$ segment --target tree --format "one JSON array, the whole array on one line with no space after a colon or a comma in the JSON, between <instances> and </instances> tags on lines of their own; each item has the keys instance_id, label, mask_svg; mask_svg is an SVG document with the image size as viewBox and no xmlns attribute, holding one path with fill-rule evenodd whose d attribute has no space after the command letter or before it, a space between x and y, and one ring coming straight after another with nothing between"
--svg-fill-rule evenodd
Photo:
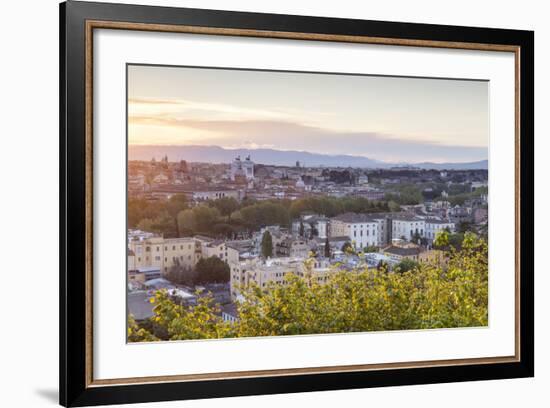
<instances>
[{"instance_id":1,"label":"tree","mask_svg":"<svg viewBox=\"0 0 550 408\"><path fill-rule=\"evenodd\" d=\"M220 215L219 210L205 205L201 205L191 209L187 209L179 213L177 218L180 231L186 231L191 234L194 233L207 233L212 231L212 227L218 222Z\"/></svg>"},{"instance_id":2,"label":"tree","mask_svg":"<svg viewBox=\"0 0 550 408\"><path fill-rule=\"evenodd\" d=\"M348 241L346 241L343 245L341 249L343 253L348 254L354 254L355 252L352 244Z\"/></svg>"},{"instance_id":3,"label":"tree","mask_svg":"<svg viewBox=\"0 0 550 408\"><path fill-rule=\"evenodd\" d=\"M448 248L449 244L449 232L446 230L442 230L437 233L433 243L434 248L440 249L444 249Z\"/></svg>"},{"instance_id":4,"label":"tree","mask_svg":"<svg viewBox=\"0 0 550 408\"><path fill-rule=\"evenodd\" d=\"M331 258L331 251L330 244L328 236L327 236L325 240L324 253L325 258Z\"/></svg>"},{"instance_id":5,"label":"tree","mask_svg":"<svg viewBox=\"0 0 550 408\"><path fill-rule=\"evenodd\" d=\"M231 220L231 214L239 209L239 203L235 198L231 197L224 197L219 199L211 201L209 206L216 208L220 213L222 215L227 217L228 224Z\"/></svg>"},{"instance_id":6,"label":"tree","mask_svg":"<svg viewBox=\"0 0 550 408\"><path fill-rule=\"evenodd\" d=\"M176 225L174 219L165 211L152 219L148 218L143 219L138 223L137 228L141 230L161 234L165 237L177 237L177 232Z\"/></svg>"},{"instance_id":7,"label":"tree","mask_svg":"<svg viewBox=\"0 0 550 408\"><path fill-rule=\"evenodd\" d=\"M215 256L205 258L201 258L195 266L195 284L222 283L230 282L230 270L229 266L226 262Z\"/></svg>"},{"instance_id":8,"label":"tree","mask_svg":"<svg viewBox=\"0 0 550 408\"><path fill-rule=\"evenodd\" d=\"M363 252L366 253L374 253L378 252L378 248L375 246L366 246L368 247L364 247Z\"/></svg>"},{"instance_id":9,"label":"tree","mask_svg":"<svg viewBox=\"0 0 550 408\"><path fill-rule=\"evenodd\" d=\"M215 303L211 296L200 296L196 306L179 305L164 291L157 292L154 298L153 316L150 321L136 323L129 331L131 341L150 341L152 332L147 333L149 327L154 323L156 335L174 340L310 334L377 331L386 330L409 330L488 326L488 262L486 241L472 234L466 234L459 251L453 252L445 269L431 264L420 264L413 270L388 273L381 264L379 269L373 268L350 271L341 271L331 274L325 283L320 283L307 272L312 260L308 258L304 278L290 273L285 275L285 285L269 282L264 288L253 283L241 289L243 299L238 305L238 321L231 324L224 322L220 315L220 306Z\"/></svg>"},{"instance_id":10,"label":"tree","mask_svg":"<svg viewBox=\"0 0 550 408\"><path fill-rule=\"evenodd\" d=\"M197 283L197 271L192 268L182 266L177 258L174 263L167 272L166 277L168 280L174 283L188 286L192 286Z\"/></svg>"},{"instance_id":11,"label":"tree","mask_svg":"<svg viewBox=\"0 0 550 408\"><path fill-rule=\"evenodd\" d=\"M415 269L419 266L418 262L415 261L409 258L403 258L399 263L395 265L394 270L395 270L402 273L410 271Z\"/></svg>"},{"instance_id":12,"label":"tree","mask_svg":"<svg viewBox=\"0 0 550 408\"><path fill-rule=\"evenodd\" d=\"M264 258L270 258L273 254L273 246L272 237L269 231L266 230L263 235L262 237L261 246L261 253Z\"/></svg>"},{"instance_id":13,"label":"tree","mask_svg":"<svg viewBox=\"0 0 550 408\"><path fill-rule=\"evenodd\" d=\"M473 231L475 227L473 223L465 221L461 222L460 222L457 229L459 233L464 233L468 232Z\"/></svg>"},{"instance_id":14,"label":"tree","mask_svg":"<svg viewBox=\"0 0 550 408\"><path fill-rule=\"evenodd\" d=\"M246 224L249 228L255 230L268 225L275 225L288 226L290 223L290 217L288 209L283 203L267 201L265 202L255 203L240 209L240 217Z\"/></svg>"},{"instance_id":15,"label":"tree","mask_svg":"<svg viewBox=\"0 0 550 408\"><path fill-rule=\"evenodd\" d=\"M156 341L161 340L153 335L150 330L139 326L131 314L128 316L127 329L127 340L130 342L145 342Z\"/></svg>"}]
</instances>

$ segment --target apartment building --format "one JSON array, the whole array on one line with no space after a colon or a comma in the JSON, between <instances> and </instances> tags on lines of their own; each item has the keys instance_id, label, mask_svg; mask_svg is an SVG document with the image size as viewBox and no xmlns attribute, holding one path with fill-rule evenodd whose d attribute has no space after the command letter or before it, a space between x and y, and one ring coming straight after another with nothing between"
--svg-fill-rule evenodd
<instances>
[{"instance_id":1,"label":"apartment building","mask_svg":"<svg viewBox=\"0 0 550 408\"><path fill-rule=\"evenodd\" d=\"M306 276L308 272L303 258L294 258L287 257L283 258L275 258L263 261L257 258L234 263L230 263L231 274L230 283L232 300L236 300L239 295L241 287L245 287L254 284L261 288L265 288L271 282L283 285L287 284L286 277L289 273L302 277ZM330 275L335 269L330 268L330 264L329 260L323 259L319 260L317 259L313 261L311 272L311 279L315 279L318 283L325 283Z\"/></svg>"},{"instance_id":2,"label":"apartment building","mask_svg":"<svg viewBox=\"0 0 550 408\"><path fill-rule=\"evenodd\" d=\"M438 233L444 230L448 230L453 232L455 228L455 224L450 221L434 219L426 219L425 222L426 232L425 237L431 245Z\"/></svg>"},{"instance_id":3,"label":"apartment building","mask_svg":"<svg viewBox=\"0 0 550 408\"><path fill-rule=\"evenodd\" d=\"M184 267L192 268L202 256L202 250L200 242L191 237L177 238L164 238L159 236L155 236L139 240L133 240L129 241L129 250L134 253L132 265L129 258L128 270L135 270L144 267L156 267L160 269L162 273L167 273L170 267L177 263Z\"/></svg>"},{"instance_id":4,"label":"apartment building","mask_svg":"<svg viewBox=\"0 0 550 408\"><path fill-rule=\"evenodd\" d=\"M426 226L425 220L413 215L401 215L392 218L392 240L403 239L403 238L409 241L413 240L416 235L423 237L425 236Z\"/></svg>"},{"instance_id":5,"label":"apartment building","mask_svg":"<svg viewBox=\"0 0 550 408\"><path fill-rule=\"evenodd\" d=\"M227 246L226 242L213 240L205 237L196 237L164 238L160 236L145 235L141 236L134 232L128 242L128 271L142 270L143 268L152 267L158 268L162 274L167 273L171 267L177 264L185 268L193 268L200 259L215 256L227 262L238 262L239 258L239 254L237 249Z\"/></svg>"},{"instance_id":6,"label":"apartment building","mask_svg":"<svg viewBox=\"0 0 550 408\"><path fill-rule=\"evenodd\" d=\"M376 220L371 216L365 214L351 213L346 213L337 216L331 219L330 228L330 237L337 237L346 236L355 248L357 250L370 246L375 246L379 245L379 234L380 222Z\"/></svg>"}]
</instances>

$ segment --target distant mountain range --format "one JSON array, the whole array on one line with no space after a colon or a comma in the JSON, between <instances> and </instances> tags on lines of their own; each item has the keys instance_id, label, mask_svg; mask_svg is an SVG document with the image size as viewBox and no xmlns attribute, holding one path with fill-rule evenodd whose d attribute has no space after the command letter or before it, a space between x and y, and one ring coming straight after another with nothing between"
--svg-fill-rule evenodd
<instances>
[{"instance_id":1,"label":"distant mountain range","mask_svg":"<svg viewBox=\"0 0 550 408\"><path fill-rule=\"evenodd\" d=\"M345 155L334 155L313 153L301 151L285 151L273 149L228 149L217 146L209 146L191 145L187 146L169 145L130 145L128 149L129 160L150 160L154 157L158 161L167 154L169 161L176 161L183 160L195 162L218 163L228 163L238 156L245 157L250 155L254 163L272 165L293 166L299 161L301 165L307 166L378 168L388 168L398 166L412 166L423 169L449 170L472 169L488 169L488 160L460 163L433 163L429 162L415 163L391 163L372 159L363 156Z\"/></svg>"}]
</instances>

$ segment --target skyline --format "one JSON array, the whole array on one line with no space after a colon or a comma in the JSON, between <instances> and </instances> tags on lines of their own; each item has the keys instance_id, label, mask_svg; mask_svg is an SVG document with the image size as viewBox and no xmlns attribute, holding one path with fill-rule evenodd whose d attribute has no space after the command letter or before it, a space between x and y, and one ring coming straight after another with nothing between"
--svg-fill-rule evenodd
<instances>
[{"instance_id":1,"label":"skyline","mask_svg":"<svg viewBox=\"0 0 550 408\"><path fill-rule=\"evenodd\" d=\"M392 163L447 162L471 162L488 159L488 82L459 80L368 76L360 75L300 73L223 69L128 65L128 145L188 145L219 146L225 149L274 149L284 151L300 151L329 155L347 155L360 156Z\"/></svg>"}]
</instances>

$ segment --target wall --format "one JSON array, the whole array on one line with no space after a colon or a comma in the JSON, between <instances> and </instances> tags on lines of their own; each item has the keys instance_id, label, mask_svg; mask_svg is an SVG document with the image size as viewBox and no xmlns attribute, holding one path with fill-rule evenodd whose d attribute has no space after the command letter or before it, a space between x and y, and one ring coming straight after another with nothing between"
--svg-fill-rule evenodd
<instances>
[{"instance_id":1,"label":"wall","mask_svg":"<svg viewBox=\"0 0 550 408\"><path fill-rule=\"evenodd\" d=\"M58 107L58 15L57 0L28 0L23 2L4 2L0 27L2 55L0 82L2 115L0 123L0 179L2 183L0 205L2 209L0 243L2 250L2 291L0 297L2 316L2 333L0 337L1 384L0 405L8 407L27 406L36 408L56 405L57 396L58 334L58 261L57 257L58 217ZM537 377L533 379L419 386L333 392L152 404L146 407L219 407L230 408L298 406L328 407L350 405L381 407L392 406L452 408L465 406L528 407L547 406L550 377L550 332L546 316L550 306L550 297L545 294L550 283L547 264L542 257L548 239L549 217L540 217L537 224L537 339ZM550 72L549 44L550 33L545 2L531 0L517 1L480 1L464 0L460 2L391 0L385 2L280 0L275 1L215 0L175 1L146 1L150 3L195 7L371 19L527 29L536 30L536 71L545 74ZM542 156L549 147L550 124L545 119L536 122L538 188L537 199L538 213L550 199L543 174L548 173L548 161ZM548 108L549 75L538 75L537 79L536 116L543 119ZM28 241L29 234L39 234L46 239Z\"/></svg>"}]
</instances>

